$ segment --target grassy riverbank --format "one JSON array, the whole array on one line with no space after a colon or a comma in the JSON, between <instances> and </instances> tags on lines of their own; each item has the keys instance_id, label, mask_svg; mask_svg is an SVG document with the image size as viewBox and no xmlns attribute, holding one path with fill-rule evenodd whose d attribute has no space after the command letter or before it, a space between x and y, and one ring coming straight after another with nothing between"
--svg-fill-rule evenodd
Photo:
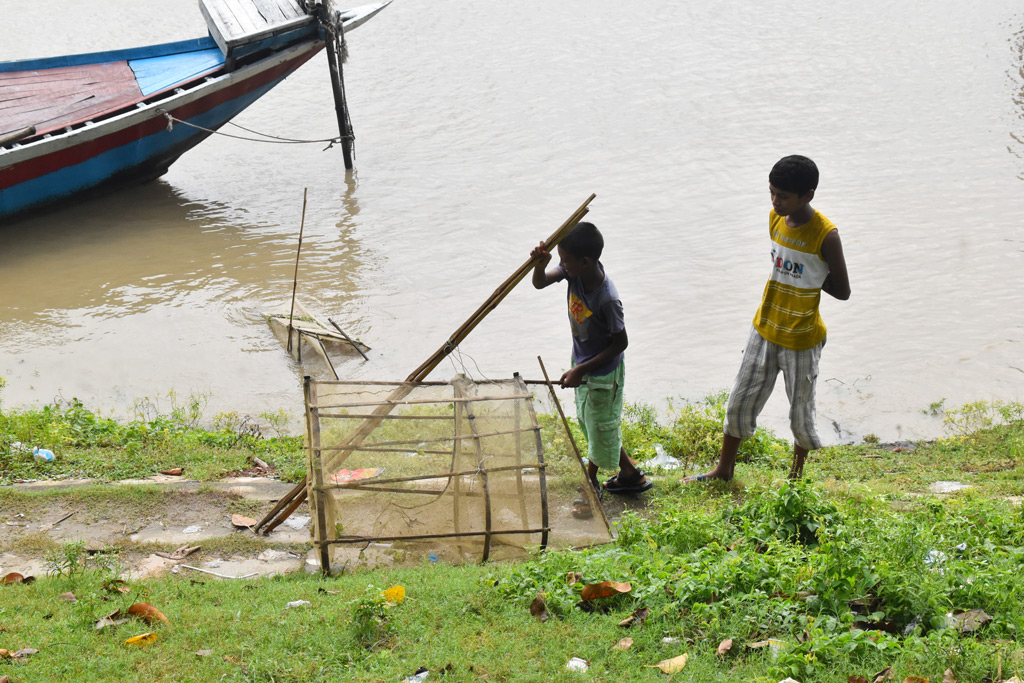
<instances>
[{"instance_id":1,"label":"grassy riverbank","mask_svg":"<svg viewBox=\"0 0 1024 683\"><path fill-rule=\"evenodd\" d=\"M395 681L426 666L431 681L659 681L668 677L653 664L687 655L685 667L670 677L678 681L831 681L867 680L891 666L893 680L1003 681L1024 673L1024 515L1018 502L1024 491L1024 406L976 404L945 412L948 437L928 444L838 446L814 453L801 483L785 482L789 458L787 444L765 432L747 443L734 483L684 486L675 472L660 473L655 489L617 521L618 541L586 551L542 554L515 565L455 567L428 563L416 568L357 572L328 580L302 574L250 582L180 575L132 583L125 594L110 588L117 557L98 562L72 546L50 556L51 577L0 587L0 649L38 651L0 662L0 675L18 681L80 680ZM175 466L207 479L251 467L255 455L289 478L302 476L301 440L228 425L200 429L197 410L121 423L100 418L74 404L40 411L0 412L0 474L7 481L48 476L135 477ZM720 397L700 405L678 407L668 418L636 405L627 413L626 443L641 460L654 455L655 442L695 465L711 461L719 440ZM168 620L94 628L101 617L143 601L156 607ZM7 442L48 444L59 456L51 465L6 455ZM630 584L627 593L583 601L583 586L608 581ZM548 429L547 450L558 465L566 451L555 430ZM931 493L932 484L952 480L969 486L950 495ZM5 521L15 493L0 489L0 521ZM127 638L153 632L156 640L141 648L125 645ZM590 662L586 674L565 669L573 656Z\"/></svg>"}]
</instances>

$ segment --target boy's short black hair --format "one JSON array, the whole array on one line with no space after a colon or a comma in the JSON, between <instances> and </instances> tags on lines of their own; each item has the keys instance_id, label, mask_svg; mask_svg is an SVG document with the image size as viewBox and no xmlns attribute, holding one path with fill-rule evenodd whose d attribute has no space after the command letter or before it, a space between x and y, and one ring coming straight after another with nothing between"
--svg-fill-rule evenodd
<instances>
[{"instance_id":1,"label":"boy's short black hair","mask_svg":"<svg viewBox=\"0 0 1024 683\"><path fill-rule=\"evenodd\" d=\"M577 259L587 257L595 260L599 259L602 253L604 244L603 237L594 224L589 222L579 222L561 242L560 246Z\"/></svg>"},{"instance_id":2,"label":"boy's short black hair","mask_svg":"<svg viewBox=\"0 0 1024 683\"><path fill-rule=\"evenodd\" d=\"M769 183L780 190L795 193L799 196L804 196L811 190L816 189L819 179L818 168L812 160L804 156L798 155L791 155L783 158L776 163L769 174Z\"/></svg>"}]
</instances>

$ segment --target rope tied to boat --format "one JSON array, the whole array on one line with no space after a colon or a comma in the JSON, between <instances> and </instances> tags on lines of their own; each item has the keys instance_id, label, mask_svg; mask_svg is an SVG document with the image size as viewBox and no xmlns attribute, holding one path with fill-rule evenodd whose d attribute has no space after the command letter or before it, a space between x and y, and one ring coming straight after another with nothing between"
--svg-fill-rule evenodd
<instances>
[{"instance_id":1,"label":"rope tied to boat","mask_svg":"<svg viewBox=\"0 0 1024 683\"><path fill-rule=\"evenodd\" d=\"M181 124L208 133L245 141L282 144L317 144L328 143L323 151L329 150L336 144L341 143L344 139L355 140L355 135L343 136L338 136L331 138L307 140L303 139L288 138L264 133L247 128L231 121L227 123L259 137L249 137L231 134L201 126L185 120L180 119L163 110L158 110L167 120L167 131L172 131L175 124Z\"/></svg>"}]
</instances>

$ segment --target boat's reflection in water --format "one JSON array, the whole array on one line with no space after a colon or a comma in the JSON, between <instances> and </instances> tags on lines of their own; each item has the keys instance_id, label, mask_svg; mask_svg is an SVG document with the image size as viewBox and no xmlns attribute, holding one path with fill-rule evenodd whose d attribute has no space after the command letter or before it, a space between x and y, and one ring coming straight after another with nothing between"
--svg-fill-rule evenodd
<instances>
[{"instance_id":1,"label":"boat's reflection in water","mask_svg":"<svg viewBox=\"0 0 1024 683\"><path fill-rule=\"evenodd\" d=\"M54 396L41 387L56 387L85 399L96 395L107 403L112 387L125 408L138 398L174 391L185 394L232 387L222 409L249 411L280 408L282 394L298 388L300 373L267 326L264 311L286 300L292 293L302 196L296 201L294 226L259 221L241 206L191 197L162 179L0 228L0 339L0 374L12 382L5 392L6 404L47 402ZM351 215L359 212L355 179L351 177L344 194L329 208L311 206L307 211L298 290L313 302L328 302L326 310L356 335L359 325L339 314L338 304L356 297L354 275L360 268L362 251L350 236Z\"/></svg>"}]
</instances>

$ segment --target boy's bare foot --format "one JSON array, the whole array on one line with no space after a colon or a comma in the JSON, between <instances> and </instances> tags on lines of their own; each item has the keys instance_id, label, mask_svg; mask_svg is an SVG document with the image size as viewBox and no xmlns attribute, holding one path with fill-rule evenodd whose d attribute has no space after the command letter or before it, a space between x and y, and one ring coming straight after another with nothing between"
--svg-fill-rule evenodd
<instances>
[{"instance_id":1,"label":"boy's bare foot","mask_svg":"<svg viewBox=\"0 0 1024 683\"><path fill-rule=\"evenodd\" d=\"M733 477L733 472L724 473L720 472L716 469L706 473L698 474L685 477L682 481L683 484L707 482L714 480L718 480L724 482L730 481Z\"/></svg>"}]
</instances>

